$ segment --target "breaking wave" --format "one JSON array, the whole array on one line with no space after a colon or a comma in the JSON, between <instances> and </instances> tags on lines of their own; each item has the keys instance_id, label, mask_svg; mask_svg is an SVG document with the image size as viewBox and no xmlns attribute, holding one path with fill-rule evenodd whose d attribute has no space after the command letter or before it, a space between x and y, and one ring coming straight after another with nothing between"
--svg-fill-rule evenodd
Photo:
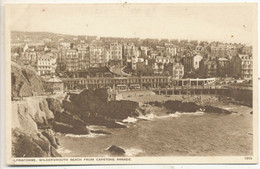
<instances>
[{"instance_id":1,"label":"breaking wave","mask_svg":"<svg viewBox=\"0 0 260 169\"><path fill-rule=\"evenodd\" d=\"M125 156L132 157L137 156L139 154L145 152L143 150L134 148L128 148L130 149L125 149L125 153L126 151Z\"/></svg>"},{"instance_id":2,"label":"breaking wave","mask_svg":"<svg viewBox=\"0 0 260 169\"><path fill-rule=\"evenodd\" d=\"M61 147L55 150L60 154L67 154L71 152L71 150L62 148Z\"/></svg>"},{"instance_id":3,"label":"breaking wave","mask_svg":"<svg viewBox=\"0 0 260 169\"><path fill-rule=\"evenodd\" d=\"M81 138L95 138L101 136L105 136L105 134L101 134L92 133L88 134L81 135L69 134L64 135L68 137Z\"/></svg>"},{"instance_id":4,"label":"breaking wave","mask_svg":"<svg viewBox=\"0 0 260 169\"><path fill-rule=\"evenodd\" d=\"M178 112L172 113L165 115L158 115L151 113L144 115L140 115L137 117L128 117L125 119L121 121L124 122L122 123L120 122L115 122L122 125L124 125L123 123L136 123L139 120L144 120L151 121L155 119L170 118L177 118L183 115L187 115L198 116L205 114L203 111L199 111L195 112Z\"/></svg>"},{"instance_id":5,"label":"breaking wave","mask_svg":"<svg viewBox=\"0 0 260 169\"><path fill-rule=\"evenodd\" d=\"M127 117L126 119L122 120L122 122L129 123L134 123L138 120L136 118L132 117Z\"/></svg>"},{"instance_id":6,"label":"breaking wave","mask_svg":"<svg viewBox=\"0 0 260 169\"><path fill-rule=\"evenodd\" d=\"M143 115L139 115L137 118L137 119L146 120L151 120L157 117L158 116L152 113L148 113L150 114Z\"/></svg>"}]
</instances>

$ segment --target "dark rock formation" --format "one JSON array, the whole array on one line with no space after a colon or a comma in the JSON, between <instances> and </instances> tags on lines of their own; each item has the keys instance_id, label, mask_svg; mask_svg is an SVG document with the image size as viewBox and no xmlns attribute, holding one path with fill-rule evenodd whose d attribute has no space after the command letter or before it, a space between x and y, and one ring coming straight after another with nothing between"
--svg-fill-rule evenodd
<instances>
[{"instance_id":1,"label":"dark rock formation","mask_svg":"<svg viewBox=\"0 0 260 169\"><path fill-rule=\"evenodd\" d=\"M65 134L80 134L78 135L84 134L88 134L91 132L84 126L75 126L64 123L58 122L54 122L53 124L53 128L55 132L57 132Z\"/></svg>"},{"instance_id":2,"label":"dark rock formation","mask_svg":"<svg viewBox=\"0 0 260 169\"><path fill-rule=\"evenodd\" d=\"M55 122L59 122L71 125L77 127L85 127L86 125L86 123L76 115L74 115L67 111L64 111L60 113L56 113L55 116Z\"/></svg>"},{"instance_id":3,"label":"dark rock formation","mask_svg":"<svg viewBox=\"0 0 260 169\"><path fill-rule=\"evenodd\" d=\"M125 154L125 150L120 147L113 145L106 151L108 151L113 154L116 155L124 155Z\"/></svg>"},{"instance_id":4,"label":"dark rock formation","mask_svg":"<svg viewBox=\"0 0 260 169\"><path fill-rule=\"evenodd\" d=\"M12 97L22 97L38 95L44 92L44 89L41 77L37 75L37 74L33 69L33 68L29 66L26 67L22 67L18 64L14 62L11 62L11 72L12 88L11 93L12 91Z\"/></svg>"},{"instance_id":5,"label":"dark rock formation","mask_svg":"<svg viewBox=\"0 0 260 169\"><path fill-rule=\"evenodd\" d=\"M204 106L203 108L205 113L212 113L227 114L231 114L232 112L221 108L210 106Z\"/></svg>"},{"instance_id":6,"label":"dark rock formation","mask_svg":"<svg viewBox=\"0 0 260 169\"><path fill-rule=\"evenodd\" d=\"M224 109L212 106L202 106L195 104L197 103L191 102L185 102L174 100L176 101L170 100L169 100L164 103L156 102L148 102L148 104L158 106L156 107L160 107L162 106L170 110L168 113L175 113L176 111L181 112L195 112L203 110L206 113L213 113L226 114L230 114L233 112Z\"/></svg>"},{"instance_id":7,"label":"dark rock formation","mask_svg":"<svg viewBox=\"0 0 260 169\"><path fill-rule=\"evenodd\" d=\"M112 134L112 133L102 130L90 130L91 133L102 134Z\"/></svg>"},{"instance_id":8,"label":"dark rock formation","mask_svg":"<svg viewBox=\"0 0 260 169\"><path fill-rule=\"evenodd\" d=\"M47 100L49 107L49 109L53 111L54 113L55 119L54 117L53 127L54 131L63 133L78 134L88 134L89 132L87 128L86 129L86 124L83 120L79 118L77 114L73 114L68 111L64 111L62 107L63 105L62 101L52 98L48 98L45 100ZM63 101L66 102L66 100ZM64 128L61 127L63 126Z\"/></svg>"},{"instance_id":9,"label":"dark rock formation","mask_svg":"<svg viewBox=\"0 0 260 169\"><path fill-rule=\"evenodd\" d=\"M218 100L224 103L229 104L229 103L231 104L242 105L246 106L251 107L253 106L253 102L252 98L253 93L252 90L232 89L228 90L230 91L224 92L224 94L223 95L219 95L218 98Z\"/></svg>"},{"instance_id":10,"label":"dark rock formation","mask_svg":"<svg viewBox=\"0 0 260 169\"><path fill-rule=\"evenodd\" d=\"M57 99L53 98L46 98L47 103L48 101L48 106L49 110L51 110L54 114L55 115L57 113L61 113L63 109L62 105L63 106L61 101Z\"/></svg>"},{"instance_id":11,"label":"dark rock formation","mask_svg":"<svg viewBox=\"0 0 260 169\"><path fill-rule=\"evenodd\" d=\"M55 148L51 147L50 148L50 155L53 157L62 157L57 151Z\"/></svg>"},{"instance_id":12,"label":"dark rock formation","mask_svg":"<svg viewBox=\"0 0 260 169\"><path fill-rule=\"evenodd\" d=\"M114 119L124 119L128 117L129 116L133 116L138 115L135 111L138 107L138 103L136 102L123 100L119 101L108 101L108 94L107 89L101 88L102 89L90 90L86 90L82 91L79 95L74 94L70 95L71 104L65 101L64 104L64 109L77 114L81 114L85 112L99 115Z\"/></svg>"},{"instance_id":13,"label":"dark rock formation","mask_svg":"<svg viewBox=\"0 0 260 169\"><path fill-rule=\"evenodd\" d=\"M147 104L158 107L163 107L163 103L162 102L154 101L152 102L148 102Z\"/></svg>"},{"instance_id":14,"label":"dark rock formation","mask_svg":"<svg viewBox=\"0 0 260 169\"><path fill-rule=\"evenodd\" d=\"M138 111L140 105L136 102L124 100L118 101L112 100L114 101L108 101L109 95L106 88L100 88L102 89L90 90L85 90L78 94L70 94L69 100L63 100L63 104L64 110L69 112L74 115L77 115L81 119L88 124L93 125L99 125L106 126L110 128L121 128L126 126L115 123L115 120L121 120L125 119L130 116L132 117L137 116L143 111Z\"/></svg>"},{"instance_id":15,"label":"dark rock formation","mask_svg":"<svg viewBox=\"0 0 260 169\"><path fill-rule=\"evenodd\" d=\"M43 131L42 134L44 136L48 139L50 143L54 148L58 148L59 142L58 144L57 139L54 135L53 131L51 129L47 129Z\"/></svg>"},{"instance_id":16,"label":"dark rock formation","mask_svg":"<svg viewBox=\"0 0 260 169\"><path fill-rule=\"evenodd\" d=\"M103 117L88 116L82 115L81 118L83 120L88 124L90 125L94 125L105 126L108 128L126 128L126 126L116 123L115 120L109 119L107 119Z\"/></svg>"},{"instance_id":17,"label":"dark rock formation","mask_svg":"<svg viewBox=\"0 0 260 169\"><path fill-rule=\"evenodd\" d=\"M200 105L199 107L196 103L192 102L188 102L176 101L169 100L167 101L162 105L166 108L175 112L177 111L182 112L195 112L199 110L200 109Z\"/></svg>"}]
</instances>

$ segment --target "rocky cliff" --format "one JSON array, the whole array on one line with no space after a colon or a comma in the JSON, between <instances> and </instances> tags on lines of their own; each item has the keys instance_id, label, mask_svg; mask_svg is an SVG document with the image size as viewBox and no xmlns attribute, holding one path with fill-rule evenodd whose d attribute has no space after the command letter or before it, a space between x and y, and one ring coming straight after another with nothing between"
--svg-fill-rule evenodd
<instances>
[{"instance_id":1,"label":"rocky cliff","mask_svg":"<svg viewBox=\"0 0 260 169\"><path fill-rule=\"evenodd\" d=\"M26 98L28 99L16 102L12 102L12 152L13 156L18 157L53 157L60 156L56 151L58 143L56 138L51 129L50 124L54 119L54 115L48 108L48 104L45 98Z\"/></svg>"},{"instance_id":2,"label":"rocky cliff","mask_svg":"<svg viewBox=\"0 0 260 169\"><path fill-rule=\"evenodd\" d=\"M109 101L108 97L109 97L106 89L98 89L96 90L86 90L78 94L70 94L65 98L43 97L39 96L31 97L27 97L22 100L12 102L12 154L16 157L55 157L60 156L56 150L59 144L58 140L55 135L56 132L67 134L89 134L90 132L86 125L99 125L111 128L122 128L126 126L116 123L116 121L125 119L129 116L138 116L142 111L139 107L138 103L131 101ZM107 133L104 131L90 131L97 133Z\"/></svg>"},{"instance_id":3,"label":"rocky cliff","mask_svg":"<svg viewBox=\"0 0 260 169\"><path fill-rule=\"evenodd\" d=\"M29 66L23 66L23 67L18 64L14 62L11 62L11 71L12 95L14 97L22 97L38 95L44 92L44 89L41 77L37 75L37 74L33 68Z\"/></svg>"},{"instance_id":4,"label":"rocky cliff","mask_svg":"<svg viewBox=\"0 0 260 169\"><path fill-rule=\"evenodd\" d=\"M138 116L141 111L137 102L123 100L117 101L118 100L108 101L108 94L107 89L103 88L104 89L89 90L85 90L78 94L69 94L69 98L63 101L63 106L65 111L69 112L74 115L78 115L84 122L90 125L102 125L111 128L126 127L114 122L120 120L126 119L127 117L131 117Z\"/></svg>"},{"instance_id":5,"label":"rocky cliff","mask_svg":"<svg viewBox=\"0 0 260 169\"><path fill-rule=\"evenodd\" d=\"M68 134L89 134L90 132L86 127L86 123L80 119L77 115L73 115L68 112L63 110L62 105L62 101L58 99L54 98L36 97L29 97L20 101L16 101L12 102L12 154L16 157L55 157L60 156L56 150L58 147L59 143L56 137L56 132Z\"/></svg>"},{"instance_id":6,"label":"rocky cliff","mask_svg":"<svg viewBox=\"0 0 260 169\"><path fill-rule=\"evenodd\" d=\"M56 150L58 147L59 143L55 135L56 132L67 134L89 134L90 132L86 125L100 125L115 128L125 127L124 125L120 125L115 121L124 119L130 116L138 116L140 111L138 103L130 101L110 101L107 89L87 90L84 91L79 94L70 94L65 98L59 98L39 96L44 90L41 77L30 67L21 66L12 61L11 65L12 97L25 97L21 100L12 102L12 153L14 157L56 157L61 155ZM91 131L97 133L107 133L104 131Z\"/></svg>"}]
</instances>

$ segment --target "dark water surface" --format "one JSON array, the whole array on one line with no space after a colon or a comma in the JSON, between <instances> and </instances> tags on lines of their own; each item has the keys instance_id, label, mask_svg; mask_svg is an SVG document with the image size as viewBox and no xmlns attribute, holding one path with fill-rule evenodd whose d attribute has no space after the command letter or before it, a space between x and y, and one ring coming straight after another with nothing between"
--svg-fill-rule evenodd
<instances>
[{"instance_id":1,"label":"dark water surface","mask_svg":"<svg viewBox=\"0 0 260 169\"><path fill-rule=\"evenodd\" d=\"M232 109L240 113L226 115L216 114L205 114L182 115L162 116L164 117L153 118L148 121L138 121L135 123L128 124L128 128L120 129L105 129L113 134L109 135L92 135L88 136L60 135L58 137L62 146L59 151L63 156L68 157L110 156L110 154L105 150L112 145L120 146L126 150L126 156L210 156L240 156L252 155L253 148L253 132L252 121L253 115L250 114L251 108L241 106L237 106Z\"/></svg>"}]
</instances>

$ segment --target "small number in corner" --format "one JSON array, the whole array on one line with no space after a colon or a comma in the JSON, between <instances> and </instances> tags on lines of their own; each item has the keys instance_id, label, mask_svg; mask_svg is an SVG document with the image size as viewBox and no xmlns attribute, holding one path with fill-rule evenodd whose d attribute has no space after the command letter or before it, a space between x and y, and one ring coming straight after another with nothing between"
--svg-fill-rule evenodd
<instances>
[{"instance_id":1,"label":"small number in corner","mask_svg":"<svg viewBox=\"0 0 260 169\"><path fill-rule=\"evenodd\" d=\"M251 157L244 157L245 160L253 160L253 158Z\"/></svg>"}]
</instances>

